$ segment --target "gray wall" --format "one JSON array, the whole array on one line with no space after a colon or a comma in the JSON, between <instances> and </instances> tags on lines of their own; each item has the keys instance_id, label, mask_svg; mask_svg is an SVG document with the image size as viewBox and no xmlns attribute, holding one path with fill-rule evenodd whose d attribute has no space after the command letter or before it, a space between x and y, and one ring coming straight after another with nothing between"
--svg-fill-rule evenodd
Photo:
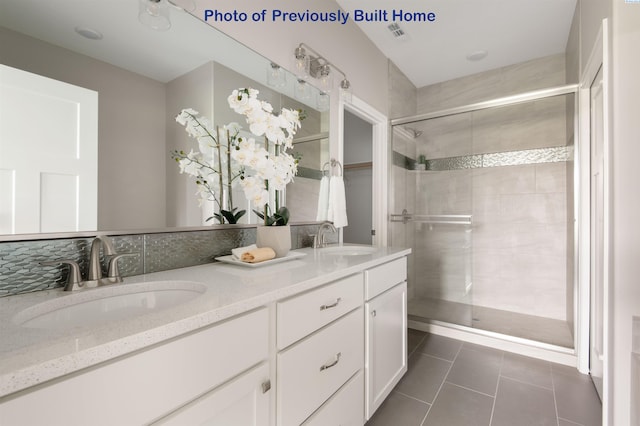
<instances>
[{"instance_id":1,"label":"gray wall","mask_svg":"<svg viewBox=\"0 0 640 426\"><path fill-rule=\"evenodd\" d=\"M564 54L558 54L459 78L428 86L418 89L417 113L424 113L473 103L521 93L534 90L564 85L566 80L565 71L565 59Z\"/></svg>"}]
</instances>

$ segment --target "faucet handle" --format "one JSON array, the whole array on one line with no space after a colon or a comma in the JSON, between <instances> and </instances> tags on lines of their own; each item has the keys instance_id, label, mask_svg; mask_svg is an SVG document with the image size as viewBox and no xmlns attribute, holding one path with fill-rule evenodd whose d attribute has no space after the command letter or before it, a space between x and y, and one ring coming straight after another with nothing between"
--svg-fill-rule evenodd
<instances>
[{"instance_id":1,"label":"faucet handle","mask_svg":"<svg viewBox=\"0 0 640 426\"><path fill-rule=\"evenodd\" d=\"M83 286L79 265L76 261L68 259L59 259L61 260L44 261L40 262L40 265L45 266L55 266L61 264L69 266L69 275L67 279L67 282L64 288L64 291L71 291L76 290Z\"/></svg>"},{"instance_id":2,"label":"faucet handle","mask_svg":"<svg viewBox=\"0 0 640 426\"><path fill-rule=\"evenodd\" d=\"M138 256L140 253L124 253L120 254L114 255L109 256L107 277L109 281L113 283L117 283L122 282L122 278L120 275L118 264L118 260L123 257L134 256Z\"/></svg>"}]
</instances>

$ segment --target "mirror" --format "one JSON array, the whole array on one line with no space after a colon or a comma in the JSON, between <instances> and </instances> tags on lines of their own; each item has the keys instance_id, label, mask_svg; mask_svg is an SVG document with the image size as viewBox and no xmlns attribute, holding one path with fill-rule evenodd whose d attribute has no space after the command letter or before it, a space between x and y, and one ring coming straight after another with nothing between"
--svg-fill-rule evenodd
<instances>
[{"instance_id":1,"label":"mirror","mask_svg":"<svg viewBox=\"0 0 640 426\"><path fill-rule=\"evenodd\" d=\"M212 213L199 206L195 182L182 174L169 153L174 149L195 149L197 145L175 121L175 116L184 108L192 108L208 116L215 125L223 125L233 121L244 125L244 118L230 110L226 100L232 89L239 87L253 87L260 90L260 99L270 102L276 111L283 107L304 109L307 117L296 135L292 152L301 157L298 176L287 187L285 196L292 222L315 221L318 188L322 167L329 159L329 113L322 108L326 104L319 91L307 83L305 97L299 96L296 77L286 72L285 85L276 88L267 81L268 72L273 70L271 62L180 9L169 7L171 27L168 31L156 31L142 25L138 19L138 2L131 0L95 1L58 0L44 3L39 0L4 0L0 20L0 62L5 65L98 92L98 139L97 228L85 231L122 231L195 226L201 226ZM79 36L78 31L93 36L94 30L102 34L102 39L96 40ZM249 212L241 222L256 223L256 216ZM239 191L236 199L245 199Z\"/></svg>"}]
</instances>

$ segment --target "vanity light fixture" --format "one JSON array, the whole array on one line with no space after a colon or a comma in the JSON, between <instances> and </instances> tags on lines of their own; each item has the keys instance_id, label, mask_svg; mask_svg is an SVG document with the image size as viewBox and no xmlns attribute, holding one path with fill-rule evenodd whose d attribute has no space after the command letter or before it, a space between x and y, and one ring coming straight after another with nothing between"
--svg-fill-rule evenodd
<instances>
[{"instance_id":1,"label":"vanity light fixture","mask_svg":"<svg viewBox=\"0 0 640 426\"><path fill-rule=\"evenodd\" d=\"M160 31L165 31L171 28L170 13L170 6L175 9L180 11L193 12L196 8L195 0L139 0L139 13L138 18L141 23L152 29Z\"/></svg>"},{"instance_id":2,"label":"vanity light fixture","mask_svg":"<svg viewBox=\"0 0 640 426\"><path fill-rule=\"evenodd\" d=\"M267 84L272 87L281 88L286 85L286 74L284 70L278 65L272 62L271 63L267 70Z\"/></svg>"},{"instance_id":3,"label":"vanity light fixture","mask_svg":"<svg viewBox=\"0 0 640 426\"><path fill-rule=\"evenodd\" d=\"M324 92L319 92L317 102L317 109L320 111L326 111L329 109L330 105L330 98L328 93Z\"/></svg>"},{"instance_id":4,"label":"vanity light fixture","mask_svg":"<svg viewBox=\"0 0 640 426\"><path fill-rule=\"evenodd\" d=\"M169 5L168 0L139 0L139 11L138 20L144 25L154 30L163 31L170 29L171 23L169 16Z\"/></svg>"},{"instance_id":5,"label":"vanity light fixture","mask_svg":"<svg viewBox=\"0 0 640 426\"><path fill-rule=\"evenodd\" d=\"M294 96L299 100L303 101L307 100L311 98L311 90L308 83L302 79L297 79L294 86Z\"/></svg>"},{"instance_id":6,"label":"vanity light fixture","mask_svg":"<svg viewBox=\"0 0 640 426\"><path fill-rule=\"evenodd\" d=\"M304 43L300 43L294 50L294 71L299 78L304 79L310 76L318 80L321 91L329 93L333 86L333 80L332 71L334 70L342 74L343 78L340 84L341 92L348 91L350 96L350 89L351 85L344 72L321 55L316 51Z\"/></svg>"}]
</instances>

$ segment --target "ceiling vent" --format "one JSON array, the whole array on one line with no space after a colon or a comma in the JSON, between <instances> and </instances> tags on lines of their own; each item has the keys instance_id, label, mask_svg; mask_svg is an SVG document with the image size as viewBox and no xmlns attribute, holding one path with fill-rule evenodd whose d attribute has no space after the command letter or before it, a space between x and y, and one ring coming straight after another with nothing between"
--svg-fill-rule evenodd
<instances>
[{"instance_id":1,"label":"ceiling vent","mask_svg":"<svg viewBox=\"0 0 640 426\"><path fill-rule=\"evenodd\" d=\"M394 22L387 26L388 29L391 33L394 38L399 40L403 40L407 38L407 34L405 32L400 26L398 23Z\"/></svg>"}]
</instances>

